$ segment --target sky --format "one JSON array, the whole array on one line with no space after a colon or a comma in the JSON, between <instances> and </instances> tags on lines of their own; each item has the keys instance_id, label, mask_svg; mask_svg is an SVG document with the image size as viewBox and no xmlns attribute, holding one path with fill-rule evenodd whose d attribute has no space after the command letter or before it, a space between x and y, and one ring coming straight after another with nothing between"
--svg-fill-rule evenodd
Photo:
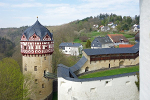
<instances>
[{"instance_id":1,"label":"sky","mask_svg":"<svg viewBox=\"0 0 150 100\"><path fill-rule=\"evenodd\" d=\"M36 21L38 15L38 19L42 25L51 26L56 25L60 25L68 23L72 21L79 20L83 19L87 17L93 16L93 17L98 15L101 13L106 13L110 14L113 13L119 15L125 16L129 16L134 17L135 15L139 15L139 0L0 0L0 28L14 27L29 26L33 25Z\"/></svg>"}]
</instances>

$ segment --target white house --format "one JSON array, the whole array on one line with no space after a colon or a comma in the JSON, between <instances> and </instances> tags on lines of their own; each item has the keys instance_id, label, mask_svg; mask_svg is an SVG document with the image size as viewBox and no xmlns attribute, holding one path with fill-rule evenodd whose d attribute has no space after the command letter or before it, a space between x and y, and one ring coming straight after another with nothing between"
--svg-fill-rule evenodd
<instances>
[{"instance_id":1,"label":"white house","mask_svg":"<svg viewBox=\"0 0 150 100\"><path fill-rule=\"evenodd\" d=\"M109 21L108 26L111 26L115 23L111 22L110 22Z\"/></svg>"},{"instance_id":2,"label":"white house","mask_svg":"<svg viewBox=\"0 0 150 100\"><path fill-rule=\"evenodd\" d=\"M83 46L79 43L62 43L59 45L59 49L65 54L77 56L82 53Z\"/></svg>"}]
</instances>

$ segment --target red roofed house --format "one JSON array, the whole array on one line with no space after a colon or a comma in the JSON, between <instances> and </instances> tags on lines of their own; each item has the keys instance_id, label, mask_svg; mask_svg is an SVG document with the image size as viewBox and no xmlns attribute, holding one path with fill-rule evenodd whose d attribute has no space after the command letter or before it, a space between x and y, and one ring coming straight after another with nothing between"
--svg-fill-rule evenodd
<instances>
[{"instance_id":1,"label":"red roofed house","mask_svg":"<svg viewBox=\"0 0 150 100\"><path fill-rule=\"evenodd\" d=\"M119 44L119 48L129 48L135 45L127 44Z\"/></svg>"},{"instance_id":2,"label":"red roofed house","mask_svg":"<svg viewBox=\"0 0 150 100\"><path fill-rule=\"evenodd\" d=\"M122 35L124 34L108 34L107 36L109 37L114 44L115 45L124 44L128 44L129 42L129 40Z\"/></svg>"}]
</instances>

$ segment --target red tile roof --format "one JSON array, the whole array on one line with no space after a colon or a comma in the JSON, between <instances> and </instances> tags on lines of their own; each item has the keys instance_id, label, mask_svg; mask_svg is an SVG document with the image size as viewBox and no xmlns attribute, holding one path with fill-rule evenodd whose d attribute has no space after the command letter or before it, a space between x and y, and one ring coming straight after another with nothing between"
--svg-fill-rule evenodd
<instances>
[{"instance_id":1,"label":"red tile roof","mask_svg":"<svg viewBox=\"0 0 150 100\"><path fill-rule=\"evenodd\" d=\"M135 45L127 44L119 44L119 48L129 48Z\"/></svg>"},{"instance_id":2,"label":"red tile roof","mask_svg":"<svg viewBox=\"0 0 150 100\"><path fill-rule=\"evenodd\" d=\"M124 34L109 34L106 36L110 36L108 37L113 40L113 42L117 43L122 41L119 40L123 40L125 42L129 42L129 40L122 35Z\"/></svg>"}]
</instances>

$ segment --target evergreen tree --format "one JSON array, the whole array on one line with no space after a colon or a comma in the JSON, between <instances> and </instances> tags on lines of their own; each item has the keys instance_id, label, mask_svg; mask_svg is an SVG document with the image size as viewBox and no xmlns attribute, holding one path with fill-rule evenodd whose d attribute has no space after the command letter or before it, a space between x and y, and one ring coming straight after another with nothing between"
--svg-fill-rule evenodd
<instances>
[{"instance_id":1,"label":"evergreen tree","mask_svg":"<svg viewBox=\"0 0 150 100\"><path fill-rule=\"evenodd\" d=\"M86 44L86 48L91 48L91 41L89 40L87 40Z\"/></svg>"}]
</instances>

